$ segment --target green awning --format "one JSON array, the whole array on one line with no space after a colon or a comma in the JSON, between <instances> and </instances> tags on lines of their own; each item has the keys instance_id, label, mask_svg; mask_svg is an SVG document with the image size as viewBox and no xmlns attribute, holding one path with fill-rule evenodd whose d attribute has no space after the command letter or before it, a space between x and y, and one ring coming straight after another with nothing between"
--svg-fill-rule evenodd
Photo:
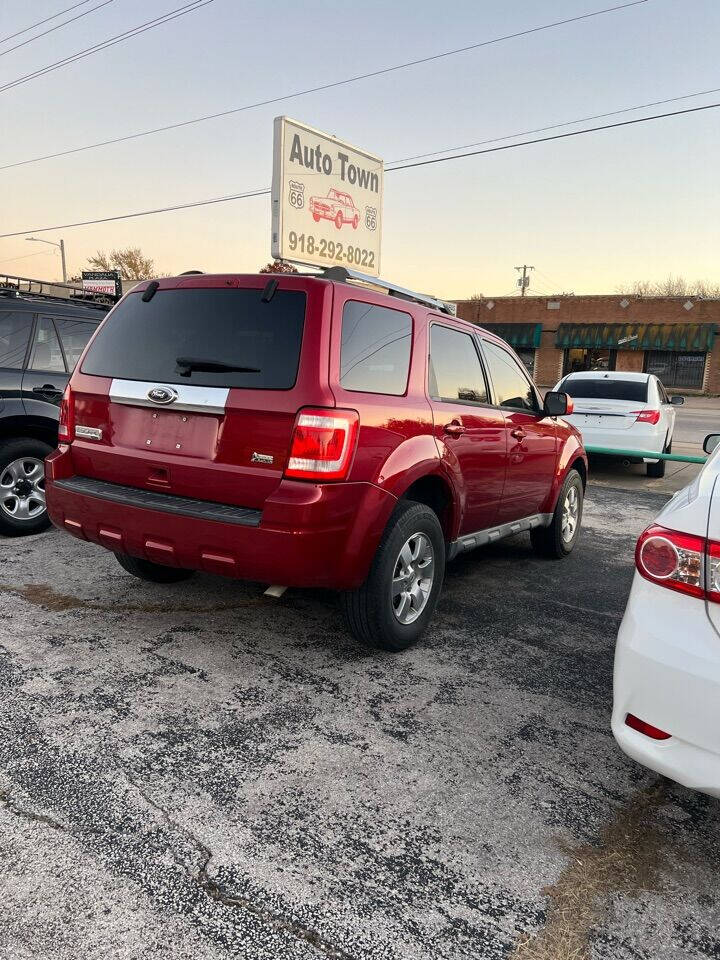
<instances>
[{"instance_id":1,"label":"green awning","mask_svg":"<svg viewBox=\"0 0 720 960\"><path fill-rule=\"evenodd\" d=\"M716 325L712 323L677 323L675 324L561 324L557 330L556 346L560 348L605 348L627 350L674 351L691 352L707 352L712 349Z\"/></svg>"},{"instance_id":2,"label":"green awning","mask_svg":"<svg viewBox=\"0 0 720 960\"><path fill-rule=\"evenodd\" d=\"M542 323L530 324L517 324L513 323L501 324L492 324L482 323L483 327L502 339L515 348L536 348L540 346L542 330Z\"/></svg>"}]
</instances>

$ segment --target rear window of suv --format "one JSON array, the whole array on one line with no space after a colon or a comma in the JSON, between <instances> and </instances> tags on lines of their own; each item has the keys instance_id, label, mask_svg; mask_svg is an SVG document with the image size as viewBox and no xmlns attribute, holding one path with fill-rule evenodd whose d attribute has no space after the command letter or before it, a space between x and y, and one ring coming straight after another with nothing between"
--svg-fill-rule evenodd
<instances>
[{"instance_id":1,"label":"rear window of suv","mask_svg":"<svg viewBox=\"0 0 720 960\"><path fill-rule=\"evenodd\" d=\"M574 398L620 400L636 402L646 402L648 393L648 381L644 380L609 379L604 378L571 378L564 380L559 389Z\"/></svg>"},{"instance_id":2,"label":"rear window of suv","mask_svg":"<svg viewBox=\"0 0 720 960\"><path fill-rule=\"evenodd\" d=\"M280 390L293 388L297 377L306 306L305 292L278 289L269 302L261 302L262 289L186 289L157 291L150 301L143 303L141 294L131 294L114 309L101 328L82 364L83 374L133 380L191 385ZM215 369L206 369L213 364L223 365Z\"/></svg>"}]
</instances>

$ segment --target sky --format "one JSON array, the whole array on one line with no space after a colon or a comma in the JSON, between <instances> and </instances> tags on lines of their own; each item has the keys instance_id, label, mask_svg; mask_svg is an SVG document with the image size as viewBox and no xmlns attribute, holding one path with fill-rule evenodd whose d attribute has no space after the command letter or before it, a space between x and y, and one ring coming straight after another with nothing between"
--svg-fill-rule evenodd
<instances>
[{"instance_id":1,"label":"sky","mask_svg":"<svg viewBox=\"0 0 720 960\"><path fill-rule=\"evenodd\" d=\"M283 113L363 147L389 161L718 87L719 0L649 0L637 6L532 34L381 76L130 142L0 171L0 233L25 231L269 187L271 179L273 118ZM614 292L637 280L661 280L670 274L718 282L720 109L386 174L381 275L397 284L451 298L516 294L517 264L533 264L530 294ZM197 11L52 73L0 92L1 165L270 98L611 6L624 0L393 0L346 3L215 0ZM136 245L155 260L157 271L254 272L270 259L270 200L263 196L183 211L38 234L49 241L65 240L69 272L78 274L94 251ZM8 48L101 3L91 0L77 9L0 46L0 85L180 6L183 0L117 0L11 53ZM20 237L0 240L0 272L51 279L61 277L55 248ZM1 0L0 39L70 6L73 0ZM604 123L720 101L720 93L598 121Z\"/></svg>"}]
</instances>

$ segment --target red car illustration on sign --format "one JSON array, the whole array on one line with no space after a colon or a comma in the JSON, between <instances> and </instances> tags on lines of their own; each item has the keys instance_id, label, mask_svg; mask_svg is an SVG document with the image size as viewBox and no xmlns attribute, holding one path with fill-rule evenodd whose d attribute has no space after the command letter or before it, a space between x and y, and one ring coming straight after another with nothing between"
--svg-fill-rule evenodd
<instances>
[{"instance_id":1,"label":"red car illustration on sign","mask_svg":"<svg viewBox=\"0 0 720 960\"><path fill-rule=\"evenodd\" d=\"M334 221L337 229L341 229L344 223L351 223L354 230L358 228L360 213L349 194L333 189L329 190L327 197L311 197L309 205L315 222L325 219Z\"/></svg>"}]
</instances>

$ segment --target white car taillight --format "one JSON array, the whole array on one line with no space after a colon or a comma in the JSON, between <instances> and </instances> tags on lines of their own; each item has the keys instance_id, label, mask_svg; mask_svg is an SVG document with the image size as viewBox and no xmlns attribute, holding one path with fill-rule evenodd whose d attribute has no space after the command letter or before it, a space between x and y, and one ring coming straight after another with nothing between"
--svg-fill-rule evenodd
<instances>
[{"instance_id":1,"label":"white car taillight","mask_svg":"<svg viewBox=\"0 0 720 960\"><path fill-rule=\"evenodd\" d=\"M645 409L637 411L630 411L630 414L636 414L636 422L648 423L654 425L658 423L661 415L659 410L653 409Z\"/></svg>"},{"instance_id":2,"label":"white car taillight","mask_svg":"<svg viewBox=\"0 0 720 960\"><path fill-rule=\"evenodd\" d=\"M720 543L696 536L668 529L658 525L651 525L640 537L637 543L635 557L637 570L646 579L660 586L713 602L720 603Z\"/></svg>"}]
</instances>

